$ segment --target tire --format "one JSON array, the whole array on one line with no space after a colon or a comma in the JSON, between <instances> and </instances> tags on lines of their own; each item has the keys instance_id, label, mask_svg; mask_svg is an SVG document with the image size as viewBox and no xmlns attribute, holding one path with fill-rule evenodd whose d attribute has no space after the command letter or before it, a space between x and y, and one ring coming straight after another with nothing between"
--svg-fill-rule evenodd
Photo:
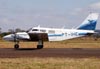
<instances>
[{"instance_id":1,"label":"tire","mask_svg":"<svg viewBox=\"0 0 100 69\"><path fill-rule=\"evenodd\" d=\"M15 49L18 49L19 47L18 43L17 45L16 43L14 46Z\"/></svg>"},{"instance_id":2,"label":"tire","mask_svg":"<svg viewBox=\"0 0 100 69\"><path fill-rule=\"evenodd\" d=\"M37 45L37 49L42 49L43 47L43 45Z\"/></svg>"}]
</instances>

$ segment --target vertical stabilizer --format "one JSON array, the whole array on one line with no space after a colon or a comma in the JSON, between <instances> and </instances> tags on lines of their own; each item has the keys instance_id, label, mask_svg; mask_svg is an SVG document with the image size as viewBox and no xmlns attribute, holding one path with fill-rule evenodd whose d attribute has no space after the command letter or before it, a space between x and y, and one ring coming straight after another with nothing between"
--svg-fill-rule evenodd
<instances>
[{"instance_id":1,"label":"vertical stabilizer","mask_svg":"<svg viewBox=\"0 0 100 69\"><path fill-rule=\"evenodd\" d=\"M95 30L97 22L97 21L99 14L97 13L90 13L88 16L78 28L77 26L77 29L84 30Z\"/></svg>"}]
</instances>

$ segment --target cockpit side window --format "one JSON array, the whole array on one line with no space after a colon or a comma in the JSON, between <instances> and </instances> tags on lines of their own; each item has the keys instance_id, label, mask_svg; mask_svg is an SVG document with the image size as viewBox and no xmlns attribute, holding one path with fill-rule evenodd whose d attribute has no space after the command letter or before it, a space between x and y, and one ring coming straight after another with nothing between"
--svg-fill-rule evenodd
<instances>
[{"instance_id":1,"label":"cockpit side window","mask_svg":"<svg viewBox=\"0 0 100 69\"><path fill-rule=\"evenodd\" d=\"M41 30L43 29L39 30L44 33L47 31L45 30Z\"/></svg>"},{"instance_id":2,"label":"cockpit side window","mask_svg":"<svg viewBox=\"0 0 100 69\"><path fill-rule=\"evenodd\" d=\"M54 34L56 32L53 30L49 30L48 33Z\"/></svg>"},{"instance_id":3,"label":"cockpit side window","mask_svg":"<svg viewBox=\"0 0 100 69\"><path fill-rule=\"evenodd\" d=\"M40 31L38 29L34 29L31 31Z\"/></svg>"}]
</instances>

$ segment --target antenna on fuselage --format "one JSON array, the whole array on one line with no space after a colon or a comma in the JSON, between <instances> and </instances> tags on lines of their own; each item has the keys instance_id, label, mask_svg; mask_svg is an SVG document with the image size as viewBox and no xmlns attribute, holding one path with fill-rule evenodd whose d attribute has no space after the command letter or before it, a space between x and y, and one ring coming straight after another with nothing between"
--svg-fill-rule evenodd
<instances>
[{"instance_id":1,"label":"antenna on fuselage","mask_svg":"<svg viewBox=\"0 0 100 69\"><path fill-rule=\"evenodd\" d=\"M36 26L39 28L40 28L40 25Z\"/></svg>"}]
</instances>

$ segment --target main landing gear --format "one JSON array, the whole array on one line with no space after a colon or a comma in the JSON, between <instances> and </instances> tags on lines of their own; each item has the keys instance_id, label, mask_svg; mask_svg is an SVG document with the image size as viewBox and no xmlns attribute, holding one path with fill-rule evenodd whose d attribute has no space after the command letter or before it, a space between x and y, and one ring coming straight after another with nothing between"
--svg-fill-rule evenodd
<instances>
[{"instance_id":1,"label":"main landing gear","mask_svg":"<svg viewBox=\"0 0 100 69\"><path fill-rule=\"evenodd\" d=\"M39 40L38 42L37 49L42 49L43 47L43 40Z\"/></svg>"},{"instance_id":2,"label":"main landing gear","mask_svg":"<svg viewBox=\"0 0 100 69\"><path fill-rule=\"evenodd\" d=\"M43 40L39 40L38 42L37 49L42 49L43 47ZM14 47L14 49L19 49L19 41L16 41Z\"/></svg>"}]
</instances>

